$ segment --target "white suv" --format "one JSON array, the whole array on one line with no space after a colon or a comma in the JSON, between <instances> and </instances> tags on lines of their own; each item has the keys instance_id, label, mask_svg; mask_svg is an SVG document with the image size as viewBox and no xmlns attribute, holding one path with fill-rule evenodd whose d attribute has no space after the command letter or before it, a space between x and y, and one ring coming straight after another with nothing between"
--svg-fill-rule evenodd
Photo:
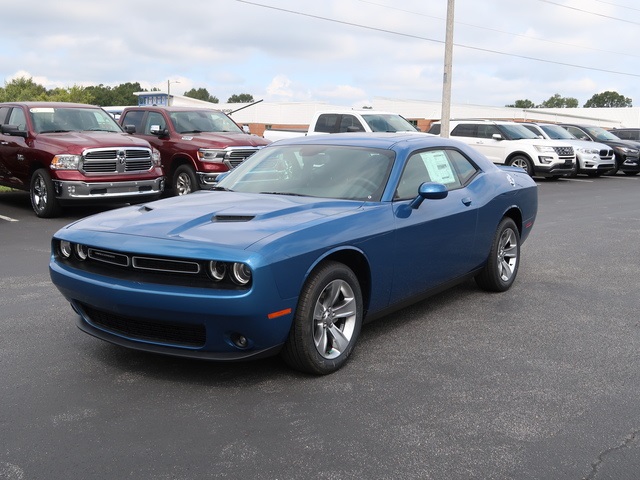
<instances>
[{"instance_id":1,"label":"white suv","mask_svg":"<svg viewBox=\"0 0 640 480\"><path fill-rule=\"evenodd\" d=\"M615 168L615 161L614 150L605 144L588 141L578 139L560 125L540 123L523 123L524 126L536 134L548 139L563 140L573 145L576 153L576 168L571 176L574 176L579 173L584 173L591 177L596 177Z\"/></svg>"},{"instance_id":2,"label":"white suv","mask_svg":"<svg viewBox=\"0 0 640 480\"><path fill-rule=\"evenodd\" d=\"M510 165L521 167L531 175L556 178L570 174L574 171L576 159L574 148L567 142L563 141L542 139L525 127L515 122L505 121L475 120L451 120L450 125L450 136L472 146L489 158L493 163ZM435 134L440 134L441 123L433 123L428 133Z\"/></svg>"}]
</instances>

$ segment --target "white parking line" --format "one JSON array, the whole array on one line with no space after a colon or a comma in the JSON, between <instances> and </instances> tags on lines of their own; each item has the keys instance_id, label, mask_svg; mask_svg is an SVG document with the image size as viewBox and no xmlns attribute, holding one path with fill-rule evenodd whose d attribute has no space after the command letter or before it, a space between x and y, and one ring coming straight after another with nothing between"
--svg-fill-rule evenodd
<instances>
[{"instance_id":1,"label":"white parking line","mask_svg":"<svg viewBox=\"0 0 640 480\"><path fill-rule=\"evenodd\" d=\"M565 178L562 180L573 182L581 182L592 183L595 181L593 180L586 179L572 178Z\"/></svg>"},{"instance_id":2,"label":"white parking line","mask_svg":"<svg viewBox=\"0 0 640 480\"><path fill-rule=\"evenodd\" d=\"M2 215L0 215L0 220L3 220L11 222L17 222L18 220L13 218Z\"/></svg>"},{"instance_id":3,"label":"white parking line","mask_svg":"<svg viewBox=\"0 0 640 480\"><path fill-rule=\"evenodd\" d=\"M627 175L621 176L623 175L617 175L613 176L603 175L603 176L599 178L614 179L632 180L636 180L640 177L638 177L631 175Z\"/></svg>"}]
</instances>

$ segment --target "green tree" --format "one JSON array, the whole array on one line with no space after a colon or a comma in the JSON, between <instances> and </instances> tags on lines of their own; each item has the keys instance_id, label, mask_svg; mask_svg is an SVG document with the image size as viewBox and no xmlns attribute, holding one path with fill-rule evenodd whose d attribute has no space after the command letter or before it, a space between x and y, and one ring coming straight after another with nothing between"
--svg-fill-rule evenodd
<instances>
[{"instance_id":1,"label":"green tree","mask_svg":"<svg viewBox=\"0 0 640 480\"><path fill-rule=\"evenodd\" d=\"M47 91L47 101L68 102L90 104L94 104L94 98L89 90L83 87L75 85L73 87L65 88L57 88Z\"/></svg>"},{"instance_id":2,"label":"green tree","mask_svg":"<svg viewBox=\"0 0 640 480\"><path fill-rule=\"evenodd\" d=\"M219 103L218 98L209 94L208 90L205 88L201 88L197 89L193 88L192 89L184 93L184 96L204 101L212 103Z\"/></svg>"},{"instance_id":3,"label":"green tree","mask_svg":"<svg viewBox=\"0 0 640 480\"><path fill-rule=\"evenodd\" d=\"M241 94L233 94L227 101L227 103L250 103L254 102L254 97L250 94L243 93Z\"/></svg>"},{"instance_id":4,"label":"green tree","mask_svg":"<svg viewBox=\"0 0 640 480\"><path fill-rule=\"evenodd\" d=\"M620 107L632 107L632 99L613 91L607 91L593 95L584 105L585 108L605 107L605 108Z\"/></svg>"},{"instance_id":5,"label":"green tree","mask_svg":"<svg viewBox=\"0 0 640 480\"><path fill-rule=\"evenodd\" d=\"M514 104L504 106L508 107L526 109L534 108L536 107L535 103L528 99L522 99L520 100L516 100Z\"/></svg>"},{"instance_id":6,"label":"green tree","mask_svg":"<svg viewBox=\"0 0 640 480\"><path fill-rule=\"evenodd\" d=\"M44 101L48 100L47 95L47 91L45 87L36 83L30 78L21 77L12 80L11 82L5 82L5 87L0 89L0 101Z\"/></svg>"},{"instance_id":7,"label":"green tree","mask_svg":"<svg viewBox=\"0 0 640 480\"><path fill-rule=\"evenodd\" d=\"M541 108L578 108L578 99L571 97L562 97L557 93L551 97L538 106Z\"/></svg>"}]
</instances>

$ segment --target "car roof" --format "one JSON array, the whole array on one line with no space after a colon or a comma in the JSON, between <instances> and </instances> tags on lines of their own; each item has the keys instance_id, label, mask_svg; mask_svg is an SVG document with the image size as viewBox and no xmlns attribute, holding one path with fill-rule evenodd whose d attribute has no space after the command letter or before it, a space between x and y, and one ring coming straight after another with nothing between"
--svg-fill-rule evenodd
<instances>
[{"instance_id":1,"label":"car roof","mask_svg":"<svg viewBox=\"0 0 640 480\"><path fill-rule=\"evenodd\" d=\"M34 101L26 101L22 102L16 101L18 102L4 102L0 104L1 105L17 105L24 106L28 108L93 108L91 109L100 108L98 106L86 104L65 102L56 102Z\"/></svg>"},{"instance_id":2,"label":"car roof","mask_svg":"<svg viewBox=\"0 0 640 480\"><path fill-rule=\"evenodd\" d=\"M197 107L175 106L159 106L155 105L151 106L139 105L141 106L127 106L126 110L134 109L155 110L157 111L160 110L171 112L196 111L214 111L223 113L222 111L214 108L206 107Z\"/></svg>"}]
</instances>

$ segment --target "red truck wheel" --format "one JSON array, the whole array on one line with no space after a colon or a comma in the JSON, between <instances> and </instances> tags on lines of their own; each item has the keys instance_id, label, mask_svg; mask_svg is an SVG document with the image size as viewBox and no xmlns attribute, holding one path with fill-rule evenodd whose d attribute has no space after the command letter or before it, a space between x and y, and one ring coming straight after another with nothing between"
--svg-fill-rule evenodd
<instances>
[{"instance_id":1,"label":"red truck wheel","mask_svg":"<svg viewBox=\"0 0 640 480\"><path fill-rule=\"evenodd\" d=\"M51 218L59 215L62 210L56 198L52 180L46 169L37 169L32 176L30 184L30 196L33 209L37 216L41 218Z\"/></svg>"},{"instance_id":2,"label":"red truck wheel","mask_svg":"<svg viewBox=\"0 0 640 480\"><path fill-rule=\"evenodd\" d=\"M188 194L199 189L195 173L192 168L186 165L182 165L177 168L173 178L172 184L173 194L179 196Z\"/></svg>"}]
</instances>

